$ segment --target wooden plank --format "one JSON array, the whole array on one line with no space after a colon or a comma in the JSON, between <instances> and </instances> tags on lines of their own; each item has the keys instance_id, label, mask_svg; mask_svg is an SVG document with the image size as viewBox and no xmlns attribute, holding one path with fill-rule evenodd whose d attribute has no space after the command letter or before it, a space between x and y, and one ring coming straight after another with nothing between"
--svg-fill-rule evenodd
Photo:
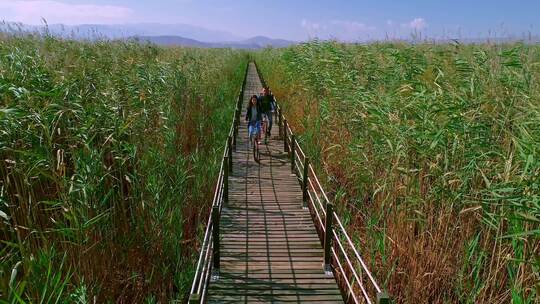
<instances>
[{"instance_id":1,"label":"wooden plank","mask_svg":"<svg viewBox=\"0 0 540 304\"><path fill-rule=\"evenodd\" d=\"M300 257L313 258L318 258L322 266L322 255L315 251L316 250L320 251L320 249L307 249L313 251L305 253L301 251L295 252L288 252L284 250L283 252L273 252L262 249L261 252L256 253L252 252L247 253L236 251L230 251L233 250L241 250L241 248L223 248L222 253L223 253L222 257L233 258L238 258L238 259L247 257L248 258L259 258L264 257L269 259L267 260L271 260L271 258L280 258L287 257L296 258ZM300 250L307 250L305 249L297 249ZM252 248L251 250L256 250Z\"/></svg>"},{"instance_id":2,"label":"wooden plank","mask_svg":"<svg viewBox=\"0 0 540 304\"><path fill-rule=\"evenodd\" d=\"M297 238L305 238L309 237L310 238L317 237L316 232L311 230L294 229L288 230L267 230L269 231L261 230L253 230L249 229L244 231L238 230L233 231L234 234L223 236L226 238L232 238L245 240L249 239L270 238L282 238L286 239ZM222 225L221 229L225 229Z\"/></svg>"},{"instance_id":3,"label":"wooden plank","mask_svg":"<svg viewBox=\"0 0 540 304\"><path fill-rule=\"evenodd\" d=\"M269 279L247 278L244 276L237 278L232 277L228 278L223 278L219 280L218 284L265 284L269 283L282 284L322 284L320 283L334 284L335 280L332 278L273 278Z\"/></svg>"},{"instance_id":4,"label":"wooden plank","mask_svg":"<svg viewBox=\"0 0 540 304\"><path fill-rule=\"evenodd\" d=\"M209 303L222 303L222 301L231 301L231 303L239 303L244 302L247 296L247 301L258 300L271 301L288 302L293 301L291 302L302 303L302 302L309 303L313 303L316 301L341 301L337 303L343 303L342 298L340 294L291 294L259 294L261 295L253 294L232 294L214 293L211 288L209 291ZM221 301L217 301L218 298Z\"/></svg>"},{"instance_id":5,"label":"wooden plank","mask_svg":"<svg viewBox=\"0 0 540 304\"><path fill-rule=\"evenodd\" d=\"M301 302L310 303L324 304L328 303L330 304L337 303L343 303L341 297L331 296L248 296L238 295L232 296L229 295L218 298L220 299L218 300L211 298L209 299L208 303L272 303L276 303L277 300L281 303L303 303Z\"/></svg>"},{"instance_id":6,"label":"wooden plank","mask_svg":"<svg viewBox=\"0 0 540 304\"><path fill-rule=\"evenodd\" d=\"M238 283L232 284L225 282L220 282L218 283L214 283L212 287L215 290L229 291L232 289L235 291L249 291L253 290L256 291L265 290L282 291L289 290L294 292L301 291L308 292L309 294L309 289L314 289L322 293L331 294L335 289L335 282L330 282L322 283L318 282L310 283L277 283L273 282L261 283Z\"/></svg>"},{"instance_id":7,"label":"wooden plank","mask_svg":"<svg viewBox=\"0 0 540 304\"><path fill-rule=\"evenodd\" d=\"M304 289L300 288L280 289L269 288L263 289L236 289L232 288L222 289L214 288L218 284L213 284L211 291L210 289L211 294L218 295L252 295L256 296L267 295L274 295L272 296L281 295L285 296L290 295L312 295L310 296L319 295L341 295L341 292L337 289Z\"/></svg>"},{"instance_id":8,"label":"wooden plank","mask_svg":"<svg viewBox=\"0 0 540 304\"><path fill-rule=\"evenodd\" d=\"M242 272L227 271L227 275L241 275L246 278L253 279L269 280L282 279L312 279L323 280L328 278L319 270L312 270L308 273L302 273L299 271L305 271L307 270L299 269L294 271L290 270L287 272L279 272L284 270L282 269L277 269L270 272L267 270L255 269L251 269L246 272L242 271ZM221 276L225 277L223 273Z\"/></svg>"},{"instance_id":9,"label":"wooden plank","mask_svg":"<svg viewBox=\"0 0 540 304\"><path fill-rule=\"evenodd\" d=\"M225 256L221 255L221 261L226 262L241 262L246 261L250 263L259 262L267 262L273 265L276 262L322 262L321 257L315 256L252 256L248 257L230 256Z\"/></svg>"},{"instance_id":10,"label":"wooden plank","mask_svg":"<svg viewBox=\"0 0 540 304\"><path fill-rule=\"evenodd\" d=\"M283 249L277 248L269 248L266 250L262 251L256 248L249 248L243 247L237 248L227 247L222 249L222 256L232 255L239 254L253 256L269 256L267 255L276 256L293 256L297 255L308 256L322 256L321 248L311 249L301 249L292 247Z\"/></svg>"},{"instance_id":11,"label":"wooden plank","mask_svg":"<svg viewBox=\"0 0 540 304\"><path fill-rule=\"evenodd\" d=\"M285 270L289 269L296 270L304 270L321 271L323 268L321 263L302 264L284 263L278 265L274 265L277 263L263 264L252 265L255 263L247 263L235 262L233 263L223 263L221 266L220 271L236 271L255 270L266 270L270 271L279 270Z\"/></svg>"},{"instance_id":12,"label":"wooden plank","mask_svg":"<svg viewBox=\"0 0 540 304\"><path fill-rule=\"evenodd\" d=\"M268 243L273 242L288 242L292 241L297 242L314 242L319 243L319 238L315 235L309 235L305 236L299 235L275 234L273 235L260 236L248 235L244 236L230 235L226 235L221 238L224 242L231 241L236 242L240 241L259 242L264 242Z\"/></svg>"},{"instance_id":13,"label":"wooden plank","mask_svg":"<svg viewBox=\"0 0 540 304\"><path fill-rule=\"evenodd\" d=\"M284 249L291 248L307 248L318 249L322 250L320 243L315 242L303 243L298 243L290 244L283 242L271 243L273 244L265 243L249 243L249 247L246 243L232 242L222 242L222 247L227 248L248 248L246 247L265 249L271 247Z\"/></svg>"}]
</instances>

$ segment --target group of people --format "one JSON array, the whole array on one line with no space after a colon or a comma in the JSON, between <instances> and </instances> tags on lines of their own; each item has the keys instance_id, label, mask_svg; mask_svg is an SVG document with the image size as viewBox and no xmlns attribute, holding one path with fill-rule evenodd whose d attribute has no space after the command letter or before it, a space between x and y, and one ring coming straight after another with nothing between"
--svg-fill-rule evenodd
<instances>
[{"instance_id":1,"label":"group of people","mask_svg":"<svg viewBox=\"0 0 540 304\"><path fill-rule=\"evenodd\" d=\"M276 107L275 99L269 88L270 87L265 86L262 90L259 95L253 95L250 99L247 110L245 119L248 121L248 129L249 137L255 139L260 145L261 133L261 124L264 118L268 121L266 132L266 136L271 137L272 121L273 113Z\"/></svg>"}]
</instances>

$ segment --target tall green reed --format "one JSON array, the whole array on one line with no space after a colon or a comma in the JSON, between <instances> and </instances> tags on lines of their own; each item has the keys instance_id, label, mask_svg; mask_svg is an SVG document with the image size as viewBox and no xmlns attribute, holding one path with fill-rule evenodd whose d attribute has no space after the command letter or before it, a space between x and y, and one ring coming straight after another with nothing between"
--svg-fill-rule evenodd
<instances>
[{"instance_id":1,"label":"tall green reed","mask_svg":"<svg viewBox=\"0 0 540 304\"><path fill-rule=\"evenodd\" d=\"M301 134L301 140L335 198L339 211L352 217L349 226L366 256L372 256L372 266L400 302L410 302L531 303L538 299L540 235L540 127L540 88L537 81L540 76L540 49L536 46L519 44L503 45L420 44L378 43L367 45L346 45L333 42L314 41L284 50L267 49L257 54L259 66L281 102L290 121Z\"/></svg>"},{"instance_id":2,"label":"tall green reed","mask_svg":"<svg viewBox=\"0 0 540 304\"><path fill-rule=\"evenodd\" d=\"M2 302L67 302L87 300L141 302L146 298L155 300L182 299L188 287L200 227L210 200L213 177L217 174L220 152L234 108L234 100L242 80L245 56L241 51L170 48L163 48L131 42L77 42L49 37L13 37L3 34L0 46L0 191L1 239L0 290Z\"/></svg>"}]
</instances>

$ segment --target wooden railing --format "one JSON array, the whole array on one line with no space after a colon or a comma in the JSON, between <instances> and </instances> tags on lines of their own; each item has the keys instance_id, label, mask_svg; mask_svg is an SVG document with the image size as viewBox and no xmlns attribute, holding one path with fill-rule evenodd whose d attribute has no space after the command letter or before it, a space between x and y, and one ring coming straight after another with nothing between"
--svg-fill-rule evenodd
<instances>
[{"instance_id":1,"label":"wooden railing","mask_svg":"<svg viewBox=\"0 0 540 304\"><path fill-rule=\"evenodd\" d=\"M242 104L248 69L248 64L245 70L243 83L237 98L235 111L227 139L215 188L212 204L212 209L208 219L202 244L195 274L190 292L189 303L204 303L207 292L208 283L212 280L216 280L219 276L220 263L219 252L220 245L219 230L219 222L222 206L228 202L228 181L229 173L232 172L232 153L236 148L236 140L238 133L240 122L240 117Z\"/></svg>"},{"instance_id":2,"label":"wooden railing","mask_svg":"<svg viewBox=\"0 0 540 304\"><path fill-rule=\"evenodd\" d=\"M349 303L375 303L379 304L390 303L390 299L386 292L382 290L371 273L355 246L338 215L334 210L334 206L327 196L307 156L297 142L296 137L286 119L280 106L277 102L277 121L279 128L279 136L283 139L285 152L288 152L291 162L291 171L297 175L303 191L303 208L309 208L322 244L324 249L323 267L327 275L334 275L340 286L344 299ZM263 85L267 85L257 67L257 71Z\"/></svg>"}]
</instances>

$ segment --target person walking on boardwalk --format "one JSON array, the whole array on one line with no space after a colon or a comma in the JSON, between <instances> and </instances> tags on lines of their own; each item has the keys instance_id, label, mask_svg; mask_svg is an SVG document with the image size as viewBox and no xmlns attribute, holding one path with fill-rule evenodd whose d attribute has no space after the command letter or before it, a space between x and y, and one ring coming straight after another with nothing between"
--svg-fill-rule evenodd
<instances>
[{"instance_id":1,"label":"person walking on boardwalk","mask_svg":"<svg viewBox=\"0 0 540 304\"><path fill-rule=\"evenodd\" d=\"M259 99L260 106L263 114L267 117L268 121L267 134L265 135L271 136L272 122L273 115L272 114L275 108L275 100L268 86L264 87Z\"/></svg>"},{"instance_id":2,"label":"person walking on boardwalk","mask_svg":"<svg viewBox=\"0 0 540 304\"><path fill-rule=\"evenodd\" d=\"M250 99L247 109L245 118L248 123L248 132L250 140L251 145L251 139L259 141L260 129L261 131L262 112L260 104L257 95L253 95Z\"/></svg>"}]
</instances>

